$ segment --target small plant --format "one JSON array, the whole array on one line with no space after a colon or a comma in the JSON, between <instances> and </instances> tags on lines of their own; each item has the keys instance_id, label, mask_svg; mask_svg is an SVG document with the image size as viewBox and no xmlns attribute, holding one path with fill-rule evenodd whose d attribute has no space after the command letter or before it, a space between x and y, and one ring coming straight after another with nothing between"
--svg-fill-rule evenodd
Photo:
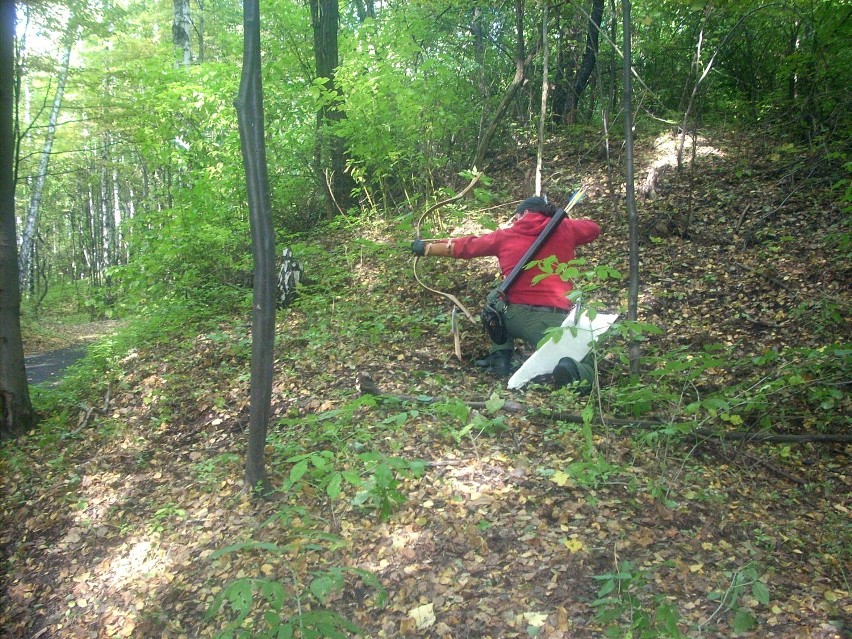
<instances>
[{"instance_id":1,"label":"small plant","mask_svg":"<svg viewBox=\"0 0 852 639\"><path fill-rule=\"evenodd\" d=\"M591 421L594 415L594 408L592 404L588 404L581 413L583 420L581 431L583 437L582 454L582 459L568 465L566 472L577 484L595 488L608 480L610 476L619 471L620 467L611 463L602 455L598 451L594 443Z\"/></svg>"},{"instance_id":2,"label":"small plant","mask_svg":"<svg viewBox=\"0 0 852 639\"><path fill-rule=\"evenodd\" d=\"M387 520L394 506L404 503L407 499L406 495L399 490L400 483L398 478L421 477L426 466L422 462L405 460L400 458L385 456L379 453L363 453L358 456L365 466L369 478L363 482L361 491L357 493L353 501L353 505L375 509L379 514L381 520Z\"/></svg>"},{"instance_id":3,"label":"small plant","mask_svg":"<svg viewBox=\"0 0 852 639\"><path fill-rule=\"evenodd\" d=\"M616 571L593 577L601 583L596 599L590 604L597 610L596 621L604 626L606 637L619 639L629 637L645 639L680 639L684 637L679 627L680 615L676 607L661 596L656 596L651 607L645 606L638 595L648 582L647 576L630 561L622 561Z\"/></svg>"},{"instance_id":4,"label":"small plant","mask_svg":"<svg viewBox=\"0 0 852 639\"><path fill-rule=\"evenodd\" d=\"M407 498L399 489L400 483L399 478L418 477L422 475L425 467L422 462L410 461L376 452L359 453L356 458L363 470L352 468L339 469L335 464L335 454L328 450L293 456L286 461L294 464L285 484L285 490L293 490L304 482L323 492L332 500L340 497L346 483L360 490L351 501L354 505L378 510L381 520L387 520L395 505L404 503Z\"/></svg>"},{"instance_id":5,"label":"small plant","mask_svg":"<svg viewBox=\"0 0 852 639\"><path fill-rule=\"evenodd\" d=\"M185 519L187 512L172 502L170 502L154 512L153 520L149 525L149 531L152 533L162 533L166 528L168 523Z\"/></svg>"},{"instance_id":6,"label":"small plant","mask_svg":"<svg viewBox=\"0 0 852 639\"><path fill-rule=\"evenodd\" d=\"M727 609L733 616L731 625L734 632L738 634L748 632L756 626L756 619L750 610L743 605L743 600L745 596L750 594L759 604L768 605L770 600L769 588L762 579L754 563L750 563L737 571L725 571L725 575L730 581L725 591L718 590L710 593L709 598L713 601L719 601L718 607L702 626L706 625L722 611Z\"/></svg>"},{"instance_id":7,"label":"small plant","mask_svg":"<svg viewBox=\"0 0 852 639\"><path fill-rule=\"evenodd\" d=\"M213 457L193 464L192 468L196 475L200 484L204 485L211 488L226 477L229 473L233 472L233 465L241 461L240 456L234 453L223 453Z\"/></svg>"},{"instance_id":8,"label":"small plant","mask_svg":"<svg viewBox=\"0 0 852 639\"><path fill-rule=\"evenodd\" d=\"M345 639L352 634L361 635L363 630L334 610L326 608L332 596L345 590L347 575L357 578L377 592L375 606L382 607L386 603L387 593L375 575L365 570L346 567L334 567L330 569L315 571L308 587L298 581L293 572L288 579L268 577L244 577L231 582L215 597L205 616L208 621L218 617L225 617L225 627L216 634L219 639L249 638L258 639L283 639L290 638L311 639ZM225 547L211 554L210 559L215 561L227 554L246 551L264 551L280 556L293 546L280 547L273 543L249 541Z\"/></svg>"}]
</instances>

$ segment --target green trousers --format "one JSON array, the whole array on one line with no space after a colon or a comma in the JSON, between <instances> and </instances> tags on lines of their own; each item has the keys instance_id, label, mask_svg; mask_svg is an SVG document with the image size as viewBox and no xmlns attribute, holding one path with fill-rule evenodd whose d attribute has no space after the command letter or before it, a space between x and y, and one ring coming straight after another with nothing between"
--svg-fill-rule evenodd
<instances>
[{"instance_id":1,"label":"green trousers","mask_svg":"<svg viewBox=\"0 0 852 639\"><path fill-rule=\"evenodd\" d=\"M520 339L535 348L544 336L547 329L561 326L568 313L558 309L547 309L521 304L509 304L505 313L505 320L509 338L504 344L491 343L491 352L514 349L514 339ZM577 366L582 380L587 382L590 386L594 384L594 354L592 350Z\"/></svg>"}]
</instances>

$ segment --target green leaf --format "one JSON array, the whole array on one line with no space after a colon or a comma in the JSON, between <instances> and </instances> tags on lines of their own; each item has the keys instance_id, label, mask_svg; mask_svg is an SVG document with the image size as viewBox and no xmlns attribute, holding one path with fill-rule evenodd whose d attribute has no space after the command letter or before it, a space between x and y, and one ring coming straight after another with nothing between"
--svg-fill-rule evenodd
<instances>
[{"instance_id":1,"label":"green leaf","mask_svg":"<svg viewBox=\"0 0 852 639\"><path fill-rule=\"evenodd\" d=\"M485 404L487 411L492 414L497 412L501 410L505 404L505 400L497 395L495 392L490 397Z\"/></svg>"},{"instance_id":2,"label":"green leaf","mask_svg":"<svg viewBox=\"0 0 852 639\"><path fill-rule=\"evenodd\" d=\"M329 594L335 589L335 579L329 574L325 574L313 580L310 585L310 591L321 603L325 603Z\"/></svg>"},{"instance_id":3,"label":"green leaf","mask_svg":"<svg viewBox=\"0 0 852 639\"><path fill-rule=\"evenodd\" d=\"M758 602L764 605L768 605L770 600L770 593L766 584L761 581L756 581L752 586L752 594Z\"/></svg>"},{"instance_id":4,"label":"green leaf","mask_svg":"<svg viewBox=\"0 0 852 639\"><path fill-rule=\"evenodd\" d=\"M304 476L307 471L308 467L308 459L303 459L303 460L294 465L290 472L289 479L292 485L300 480Z\"/></svg>"},{"instance_id":5,"label":"green leaf","mask_svg":"<svg viewBox=\"0 0 852 639\"><path fill-rule=\"evenodd\" d=\"M735 615L733 622L733 629L735 633L739 634L747 632L754 628L756 624L756 621L752 614L746 610L740 608Z\"/></svg>"},{"instance_id":6,"label":"green leaf","mask_svg":"<svg viewBox=\"0 0 852 639\"><path fill-rule=\"evenodd\" d=\"M336 499L341 493L342 473L336 471L332 476L326 488L326 492L328 496L332 499Z\"/></svg>"}]
</instances>

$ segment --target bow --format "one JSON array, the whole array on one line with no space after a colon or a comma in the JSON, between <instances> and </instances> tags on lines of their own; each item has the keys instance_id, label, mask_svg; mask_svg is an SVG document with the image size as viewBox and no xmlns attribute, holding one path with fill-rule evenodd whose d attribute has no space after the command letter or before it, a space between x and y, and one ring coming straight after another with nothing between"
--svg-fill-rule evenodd
<instances>
[{"instance_id":1,"label":"bow","mask_svg":"<svg viewBox=\"0 0 852 639\"><path fill-rule=\"evenodd\" d=\"M468 185L456 195L441 201L428 208L418 219L415 226L416 238L421 240L421 226L424 219L439 208L463 198L480 180L482 173L474 169L474 176ZM417 265L419 260L419 256L415 256L413 264L413 273L416 280L423 288L444 297L453 303L472 323L476 321L470 312L453 294L441 291L426 285L421 279L417 271Z\"/></svg>"}]
</instances>

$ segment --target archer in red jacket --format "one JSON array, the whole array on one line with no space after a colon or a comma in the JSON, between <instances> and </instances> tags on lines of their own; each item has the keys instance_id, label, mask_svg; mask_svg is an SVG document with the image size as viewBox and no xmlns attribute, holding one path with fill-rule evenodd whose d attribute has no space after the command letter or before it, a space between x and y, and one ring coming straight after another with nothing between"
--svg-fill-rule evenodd
<instances>
[{"instance_id":1,"label":"archer in red jacket","mask_svg":"<svg viewBox=\"0 0 852 639\"><path fill-rule=\"evenodd\" d=\"M538 269L532 268L522 272L507 292L508 307L505 313L505 321L509 339L503 344L492 343L490 355L476 363L500 376L508 376L512 371L513 342L515 338L521 339L535 347L548 328L560 326L571 308L568 296L574 285L555 276L547 277L533 285L533 279L542 272ZM517 206L511 226L480 236L471 236L446 240L427 241L415 240L411 248L415 254L425 256L445 256L466 259L485 256L497 256L503 277L509 274L548 223L557 209L540 197L529 197ZM601 232L600 226L592 220L566 218L557 227L532 259L539 260L555 255L559 262L569 262L575 258L575 247L594 241ZM553 374L559 384L588 378L584 366L572 361L559 364Z\"/></svg>"}]
</instances>

